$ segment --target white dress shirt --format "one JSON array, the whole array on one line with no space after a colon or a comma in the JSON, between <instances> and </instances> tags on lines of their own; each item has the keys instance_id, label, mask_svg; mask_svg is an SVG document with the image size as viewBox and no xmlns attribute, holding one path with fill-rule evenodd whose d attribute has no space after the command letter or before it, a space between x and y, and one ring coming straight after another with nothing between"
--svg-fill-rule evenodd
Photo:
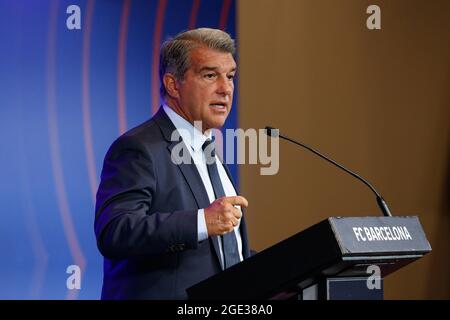
<instances>
[{"instance_id":1,"label":"white dress shirt","mask_svg":"<svg viewBox=\"0 0 450 320\"><path fill-rule=\"evenodd\" d=\"M202 147L205 141L212 136L211 129L205 135L185 119L172 110L169 106L165 105L162 107L178 131L190 154L203 182L211 204L215 199L214 190L211 183L207 169L206 160ZM224 191L226 196L237 196L236 192L222 164L216 154L216 163ZM208 238L204 209L198 209L198 242L202 241ZM240 218L237 225L234 230L237 240L239 256L241 261L243 260L242 249L242 241L240 233ZM221 240L219 243L220 254L223 263L223 253Z\"/></svg>"}]
</instances>

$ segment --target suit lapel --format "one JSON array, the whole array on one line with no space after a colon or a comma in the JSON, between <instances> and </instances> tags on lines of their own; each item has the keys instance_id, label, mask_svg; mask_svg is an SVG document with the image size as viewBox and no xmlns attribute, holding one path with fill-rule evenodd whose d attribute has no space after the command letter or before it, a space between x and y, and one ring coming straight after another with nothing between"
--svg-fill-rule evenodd
<instances>
[{"instance_id":1,"label":"suit lapel","mask_svg":"<svg viewBox=\"0 0 450 320\"><path fill-rule=\"evenodd\" d=\"M189 154L190 163L185 163L183 162L177 165L184 177L191 190L199 208L205 208L210 204L208 195L202 180L194 163L192 159ZM179 143L184 143L183 141L177 142L178 141L170 143L167 147L170 154L173 148ZM189 152L184 144L184 152Z\"/></svg>"},{"instance_id":2,"label":"suit lapel","mask_svg":"<svg viewBox=\"0 0 450 320\"><path fill-rule=\"evenodd\" d=\"M178 166L185 178L196 200L197 204L199 208L205 208L210 205L210 201L205 188L204 184L191 157L191 164L187 164L183 163L179 164ZM219 243L220 240L218 236L211 236L210 239L211 240L218 259L221 266L222 270L224 270L224 268L220 254ZM173 148L178 142L173 143L168 146L169 152L171 152ZM187 150L184 151L188 152Z\"/></svg>"},{"instance_id":3,"label":"suit lapel","mask_svg":"<svg viewBox=\"0 0 450 320\"><path fill-rule=\"evenodd\" d=\"M209 198L200 175L193 160L189 155L190 163L182 163L177 165L185 179L192 193L199 208L207 208L210 204ZM161 107L154 117L153 117L160 128L165 138L169 142L167 147L170 154L171 154L173 148L179 143L183 143L183 152L189 152L183 141L171 141L172 132L176 129L170 119ZM221 258L219 246L219 236L210 236L210 240L212 243L218 260L223 271L225 269Z\"/></svg>"}]
</instances>

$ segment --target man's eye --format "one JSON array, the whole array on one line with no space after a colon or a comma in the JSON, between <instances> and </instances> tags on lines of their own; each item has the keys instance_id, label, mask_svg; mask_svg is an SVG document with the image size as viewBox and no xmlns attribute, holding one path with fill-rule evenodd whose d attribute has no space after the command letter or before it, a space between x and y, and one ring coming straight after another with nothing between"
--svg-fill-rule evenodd
<instances>
[{"instance_id":1,"label":"man's eye","mask_svg":"<svg viewBox=\"0 0 450 320\"><path fill-rule=\"evenodd\" d=\"M208 73L207 75L206 73L204 77L208 79L211 79L215 77L215 74L213 73Z\"/></svg>"},{"instance_id":2,"label":"man's eye","mask_svg":"<svg viewBox=\"0 0 450 320\"><path fill-rule=\"evenodd\" d=\"M233 80L235 76L236 75L228 75L228 79L231 80Z\"/></svg>"}]
</instances>

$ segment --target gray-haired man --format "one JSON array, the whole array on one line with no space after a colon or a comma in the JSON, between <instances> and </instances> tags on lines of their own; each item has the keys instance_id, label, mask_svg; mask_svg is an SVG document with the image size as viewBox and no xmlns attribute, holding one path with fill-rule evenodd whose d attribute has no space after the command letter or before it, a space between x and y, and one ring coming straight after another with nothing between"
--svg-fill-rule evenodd
<instances>
[{"instance_id":1,"label":"gray-haired man","mask_svg":"<svg viewBox=\"0 0 450 320\"><path fill-rule=\"evenodd\" d=\"M247 207L247 200L237 194L227 168L214 153L214 143L211 136L211 129L222 127L231 109L234 89L233 81L236 70L234 41L224 31L202 28L185 32L164 43L161 49L160 65L161 94L165 103L152 119L124 134L113 143L105 157L101 180L97 195L95 229L99 250L105 256L102 299L186 299L186 288L237 263L250 255L244 218L239 206ZM174 147L179 143L183 144L191 162L174 163L171 158ZM178 128L182 141L172 141L172 133ZM195 121L202 123L194 129Z\"/></svg>"}]
</instances>

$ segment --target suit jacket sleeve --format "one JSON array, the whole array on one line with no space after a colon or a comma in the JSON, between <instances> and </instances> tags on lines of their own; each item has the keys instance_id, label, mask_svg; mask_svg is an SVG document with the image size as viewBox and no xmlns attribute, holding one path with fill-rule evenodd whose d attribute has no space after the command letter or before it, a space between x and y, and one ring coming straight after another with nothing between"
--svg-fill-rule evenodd
<instances>
[{"instance_id":1,"label":"suit jacket sleeve","mask_svg":"<svg viewBox=\"0 0 450 320\"><path fill-rule=\"evenodd\" d=\"M123 136L114 142L105 157L100 184L97 194L95 228L98 248L105 257L116 259L148 255L159 255L176 250L192 249L197 247L197 207L191 210L170 212L150 212L158 181L151 152L141 141L128 136Z\"/></svg>"}]
</instances>

